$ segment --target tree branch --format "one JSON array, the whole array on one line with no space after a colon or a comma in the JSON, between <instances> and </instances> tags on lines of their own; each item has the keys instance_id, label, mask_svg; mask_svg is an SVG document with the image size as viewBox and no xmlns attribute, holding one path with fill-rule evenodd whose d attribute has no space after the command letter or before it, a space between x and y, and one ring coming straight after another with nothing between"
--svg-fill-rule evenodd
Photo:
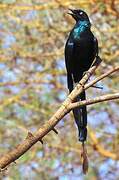
<instances>
[{"instance_id":1,"label":"tree branch","mask_svg":"<svg viewBox=\"0 0 119 180\"><path fill-rule=\"evenodd\" d=\"M119 97L119 93L117 93L113 94L103 95L93 99L89 99L79 102L72 103L69 105L69 109L71 110L75 108L80 107L87 105L89 105L101 102L106 101L113 100L114 99L118 99Z\"/></svg>"},{"instance_id":2,"label":"tree branch","mask_svg":"<svg viewBox=\"0 0 119 180\"><path fill-rule=\"evenodd\" d=\"M2 169L6 168L9 164L13 162L21 156L27 151L36 143L37 143L39 140L42 144L43 142L42 138L46 135L52 130L54 131L54 128L59 121L71 110L70 106L74 100L84 89L85 88L87 88L91 86L91 83L88 83L86 86L85 84L93 73L94 73L99 64L100 64L101 60L98 58L94 64L88 71L74 89L69 95L66 100L65 100L61 106L57 111L51 118L50 120L45 123L42 127L33 134L30 132L28 132L28 134L26 138L22 143L18 145L11 151L6 154L0 158L0 168ZM95 83L98 81L96 79L96 82L93 81L93 85ZM112 72L115 70L111 71Z\"/></svg>"},{"instance_id":3,"label":"tree branch","mask_svg":"<svg viewBox=\"0 0 119 180\"><path fill-rule=\"evenodd\" d=\"M78 84L74 89L69 95L67 98L58 110L51 118L51 119L44 124L41 128L34 133L34 136L32 133L28 132L28 134L26 138L22 143L18 145L11 151L6 154L0 158L0 168L3 169L11 163L13 162L21 156L27 151L36 143L39 141L41 141L41 143L43 143L42 138L49 132L53 129L54 129L55 125L67 114L69 110L68 111L68 106L75 98L75 97L83 91L83 86L94 72L101 62L100 58L99 60L98 58L92 67L91 67L85 75L80 82L82 84ZM79 91L77 94L77 90Z\"/></svg>"},{"instance_id":4,"label":"tree branch","mask_svg":"<svg viewBox=\"0 0 119 180\"><path fill-rule=\"evenodd\" d=\"M119 71L119 66L118 66L116 67L115 67L111 69L107 72L98 77L92 81L86 84L84 88L86 90L87 89L101 80L113 73L117 71Z\"/></svg>"},{"instance_id":5,"label":"tree branch","mask_svg":"<svg viewBox=\"0 0 119 180\"><path fill-rule=\"evenodd\" d=\"M92 130L88 127L88 129L89 135L92 141L91 142L92 145L94 149L95 150L103 156L105 157L112 158L114 160L115 160L119 159L117 154L113 152L109 152L108 150L104 149L105 148L101 146L98 139Z\"/></svg>"}]
</instances>

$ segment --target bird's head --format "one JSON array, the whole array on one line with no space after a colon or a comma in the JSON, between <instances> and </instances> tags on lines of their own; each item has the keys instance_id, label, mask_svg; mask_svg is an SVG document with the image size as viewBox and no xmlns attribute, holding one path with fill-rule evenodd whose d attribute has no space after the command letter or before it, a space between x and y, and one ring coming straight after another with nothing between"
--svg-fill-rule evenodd
<instances>
[{"instance_id":1,"label":"bird's head","mask_svg":"<svg viewBox=\"0 0 119 180\"><path fill-rule=\"evenodd\" d=\"M88 15L82 10L80 9L69 9L70 11L68 14L72 16L76 21L76 22L81 21L86 21L90 22Z\"/></svg>"}]
</instances>

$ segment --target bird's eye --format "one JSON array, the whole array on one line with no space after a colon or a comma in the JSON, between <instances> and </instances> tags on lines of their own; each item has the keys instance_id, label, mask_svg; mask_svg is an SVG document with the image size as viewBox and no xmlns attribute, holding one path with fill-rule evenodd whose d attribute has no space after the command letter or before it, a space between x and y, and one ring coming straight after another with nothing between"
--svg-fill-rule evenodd
<instances>
[{"instance_id":1,"label":"bird's eye","mask_svg":"<svg viewBox=\"0 0 119 180\"><path fill-rule=\"evenodd\" d=\"M82 12L78 13L81 15L84 13Z\"/></svg>"}]
</instances>

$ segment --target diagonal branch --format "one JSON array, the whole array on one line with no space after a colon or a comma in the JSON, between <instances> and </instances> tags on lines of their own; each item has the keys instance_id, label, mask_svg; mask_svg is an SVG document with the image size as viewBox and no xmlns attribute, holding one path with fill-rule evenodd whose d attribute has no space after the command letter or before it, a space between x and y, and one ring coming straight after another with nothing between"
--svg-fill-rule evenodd
<instances>
[{"instance_id":1,"label":"diagonal branch","mask_svg":"<svg viewBox=\"0 0 119 180\"><path fill-rule=\"evenodd\" d=\"M97 67L98 67L101 62L101 61L98 57L96 61L94 64L88 71L82 79L81 82L81 84L78 84L64 102L54 115L52 116L50 120L45 123L42 127L33 134L29 132L26 138L21 144L17 145L14 149L3 156L1 157L0 162L0 168L3 169L11 163L13 162L21 156L27 151L36 143L39 141L42 143L43 143L42 138L52 130L53 130L56 124L69 112L68 107L68 106L75 98L75 97L83 91L83 87L84 85L90 77L95 71ZM79 91L77 94L77 90Z\"/></svg>"},{"instance_id":2,"label":"diagonal branch","mask_svg":"<svg viewBox=\"0 0 119 180\"><path fill-rule=\"evenodd\" d=\"M69 95L66 100L65 100L61 106L57 111L50 119L50 120L45 123L42 127L33 134L30 132L28 132L28 134L26 138L21 144L17 145L14 149L3 156L1 157L0 162L0 168L2 169L6 168L9 164L13 162L21 156L27 151L36 143L39 141L42 143L43 143L42 138L46 135L52 130L56 133L56 130L54 131L54 128L59 121L71 110L70 106L76 97L87 87L87 88L90 87L91 86L91 82L89 86L89 83L86 85L85 84L93 73L94 73L96 69L100 63L101 62L100 59L97 59L93 66L91 67L82 79L77 85L74 89ZM118 70L119 70L119 68L117 69L110 72L114 72ZM97 83L93 81L93 84Z\"/></svg>"}]
</instances>

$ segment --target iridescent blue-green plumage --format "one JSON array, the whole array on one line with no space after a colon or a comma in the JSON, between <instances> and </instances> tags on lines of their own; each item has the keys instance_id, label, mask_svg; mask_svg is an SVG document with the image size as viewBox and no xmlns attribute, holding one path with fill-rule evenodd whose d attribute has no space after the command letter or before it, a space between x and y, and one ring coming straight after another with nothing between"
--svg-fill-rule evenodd
<instances>
[{"instance_id":1,"label":"iridescent blue-green plumage","mask_svg":"<svg viewBox=\"0 0 119 180\"><path fill-rule=\"evenodd\" d=\"M73 30L73 35L74 39L79 39L82 32L83 32L87 29L86 28L90 27L90 23L87 21L80 21L78 22L77 22Z\"/></svg>"},{"instance_id":2,"label":"iridescent blue-green plumage","mask_svg":"<svg viewBox=\"0 0 119 180\"><path fill-rule=\"evenodd\" d=\"M87 15L84 11L80 10L72 10L73 13L71 14L76 21L76 23L74 27L70 33L67 41L65 47L65 60L67 72L67 78L68 88L70 92L73 90L74 84L78 82L82 79L83 73L87 71L90 67L96 56L97 54L98 56L98 44L97 40L94 36L90 29L91 25L91 24ZM73 110L74 117L78 128L79 134L79 140L83 142L86 140L87 134L87 127L86 129L87 123L87 111L86 106L85 106L81 108L77 108ZM76 101L82 100L86 100L85 91L78 97L77 97Z\"/></svg>"}]
</instances>

